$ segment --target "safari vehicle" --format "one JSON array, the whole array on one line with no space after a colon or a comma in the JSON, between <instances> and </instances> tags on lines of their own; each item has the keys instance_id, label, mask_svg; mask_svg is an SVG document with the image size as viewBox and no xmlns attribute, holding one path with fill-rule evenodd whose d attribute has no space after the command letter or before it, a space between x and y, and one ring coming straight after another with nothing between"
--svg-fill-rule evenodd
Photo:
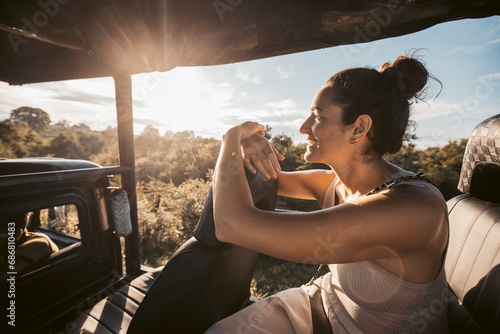
<instances>
[{"instance_id":1,"label":"safari vehicle","mask_svg":"<svg viewBox=\"0 0 500 334\"><path fill-rule=\"evenodd\" d=\"M59 249L23 273L10 266L3 273L4 328L10 333L201 333L213 323L250 303L249 286L257 254L251 251L216 241L213 224L202 222L194 231L195 236L180 248L164 267L153 269L141 266L135 186L131 76L138 73L169 70L177 66L200 66L238 62L346 44L351 44L408 34L446 21L500 15L500 2L493 0L339 1L147 0L143 1L59 0L19 1L1 0L0 5L0 80L15 85L63 80L111 76L115 80L120 166L101 167L91 162L60 159L25 159L0 161L0 215L3 223L10 224L12 216L33 211L29 231L46 234ZM445 266L449 282L448 305L430 305L424 318L446 309L451 332L500 333L500 119L498 115L482 122L471 135L465 154L459 189L463 194L448 201L451 232ZM262 208L272 210L275 194L263 178L259 175L249 178L255 202ZM370 25L378 31L360 38L359 31ZM120 179L122 191L109 186L112 176ZM1 245L12 243L10 229ZM211 216L209 199L203 215Z\"/></svg>"}]
</instances>

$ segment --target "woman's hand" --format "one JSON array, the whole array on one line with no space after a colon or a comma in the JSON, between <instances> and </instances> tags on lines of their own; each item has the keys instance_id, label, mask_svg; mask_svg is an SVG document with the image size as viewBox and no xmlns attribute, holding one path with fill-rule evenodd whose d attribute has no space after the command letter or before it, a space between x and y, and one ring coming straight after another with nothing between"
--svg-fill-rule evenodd
<instances>
[{"instance_id":1,"label":"woman's hand","mask_svg":"<svg viewBox=\"0 0 500 334\"><path fill-rule=\"evenodd\" d=\"M276 179L278 174L281 170L278 160L282 161L286 158L279 153L276 149L263 135L263 133L259 132L241 141L241 147L244 164L248 170L255 174L257 168L263 176L269 179L272 178Z\"/></svg>"},{"instance_id":2,"label":"woman's hand","mask_svg":"<svg viewBox=\"0 0 500 334\"><path fill-rule=\"evenodd\" d=\"M264 126L256 122L251 121L247 121L229 129L223 137L223 140L226 140L226 138L231 138L235 139L237 137L241 141L245 140L255 134L259 134L264 135L265 130ZM231 140L233 139L228 139Z\"/></svg>"},{"instance_id":3,"label":"woman's hand","mask_svg":"<svg viewBox=\"0 0 500 334\"><path fill-rule=\"evenodd\" d=\"M238 140L241 144L241 148L244 164L248 170L255 174L258 169L265 178L277 178L277 175L281 170L278 160L283 160L285 159L264 136L265 131L265 127L257 122L247 121L228 130L228 132L224 135L223 140L228 141Z\"/></svg>"}]
</instances>

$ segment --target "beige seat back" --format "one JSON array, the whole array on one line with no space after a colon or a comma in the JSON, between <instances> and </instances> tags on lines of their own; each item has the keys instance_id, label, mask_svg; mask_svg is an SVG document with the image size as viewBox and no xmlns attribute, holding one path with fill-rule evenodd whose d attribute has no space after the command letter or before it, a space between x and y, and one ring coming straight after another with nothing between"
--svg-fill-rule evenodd
<instances>
[{"instance_id":1,"label":"beige seat back","mask_svg":"<svg viewBox=\"0 0 500 334\"><path fill-rule=\"evenodd\" d=\"M477 126L467 144L459 186L459 190L465 193L448 201L448 206L450 218L450 238L448 252L446 257L445 268L450 288L454 295L450 300L448 311L448 318L451 332L470 333L482 332L491 333L500 333L500 159L500 114L486 120Z\"/></svg>"}]
</instances>

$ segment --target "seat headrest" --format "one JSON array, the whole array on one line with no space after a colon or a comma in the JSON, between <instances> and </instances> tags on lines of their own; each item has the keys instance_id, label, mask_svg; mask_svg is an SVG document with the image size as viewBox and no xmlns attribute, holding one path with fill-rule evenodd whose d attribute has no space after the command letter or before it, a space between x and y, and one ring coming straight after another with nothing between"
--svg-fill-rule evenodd
<instances>
[{"instance_id":1,"label":"seat headrest","mask_svg":"<svg viewBox=\"0 0 500 334\"><path fill-rule=\"evenodd\" d=\"M500 164L485 162L480 162L475 166L470 184L470 196L476 198L486 201L500 204Z\"/></svg>"},{"instance_id":2,"label":"seat headrest","mask_svg":"<svg viewBox=\"0 0 500 334\"><path fill-rule=\"evenodd\" d=\"M475 196L482 196L478 190L487 188L493 186L493 184L488 185L487 177L498 178L495 174L496 169L490 165L500 165L500 113L485 120L475 127L468 141L465 151L463 160L461 173L458 186L458 190L464 193L471 195L471 182L480 182L484 185L482 187L479 183L476 187ZM473 178L476 167L480 163L487 163L491 166L485 168L484 165L476 171L477 177Z\"/></svg>"}]
</instances>

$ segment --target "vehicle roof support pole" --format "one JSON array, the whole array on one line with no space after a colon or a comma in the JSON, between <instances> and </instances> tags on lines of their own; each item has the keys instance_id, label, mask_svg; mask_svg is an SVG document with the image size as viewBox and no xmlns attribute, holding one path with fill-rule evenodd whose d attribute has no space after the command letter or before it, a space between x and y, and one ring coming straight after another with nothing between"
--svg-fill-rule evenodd
<instances>
[{"instance_id":1,"label":"vehicle roof support pole","mask_svg":"<svg viewBox=\"0 0 500 334\"><path fill-rule=\"evenodd\" d=\"M137 208L136 189L135 164L134 145L133 120L132 87L132 77L128 74L114 75L117 113L118 135L120 166L128 167L128 171L122 174L121 178L122 182L122 187L127 191L130 205L130 211L133 233L125 237L126 272L129 273L140 270L140 260L139 237Z\"/></svg>"}]
</instances>

